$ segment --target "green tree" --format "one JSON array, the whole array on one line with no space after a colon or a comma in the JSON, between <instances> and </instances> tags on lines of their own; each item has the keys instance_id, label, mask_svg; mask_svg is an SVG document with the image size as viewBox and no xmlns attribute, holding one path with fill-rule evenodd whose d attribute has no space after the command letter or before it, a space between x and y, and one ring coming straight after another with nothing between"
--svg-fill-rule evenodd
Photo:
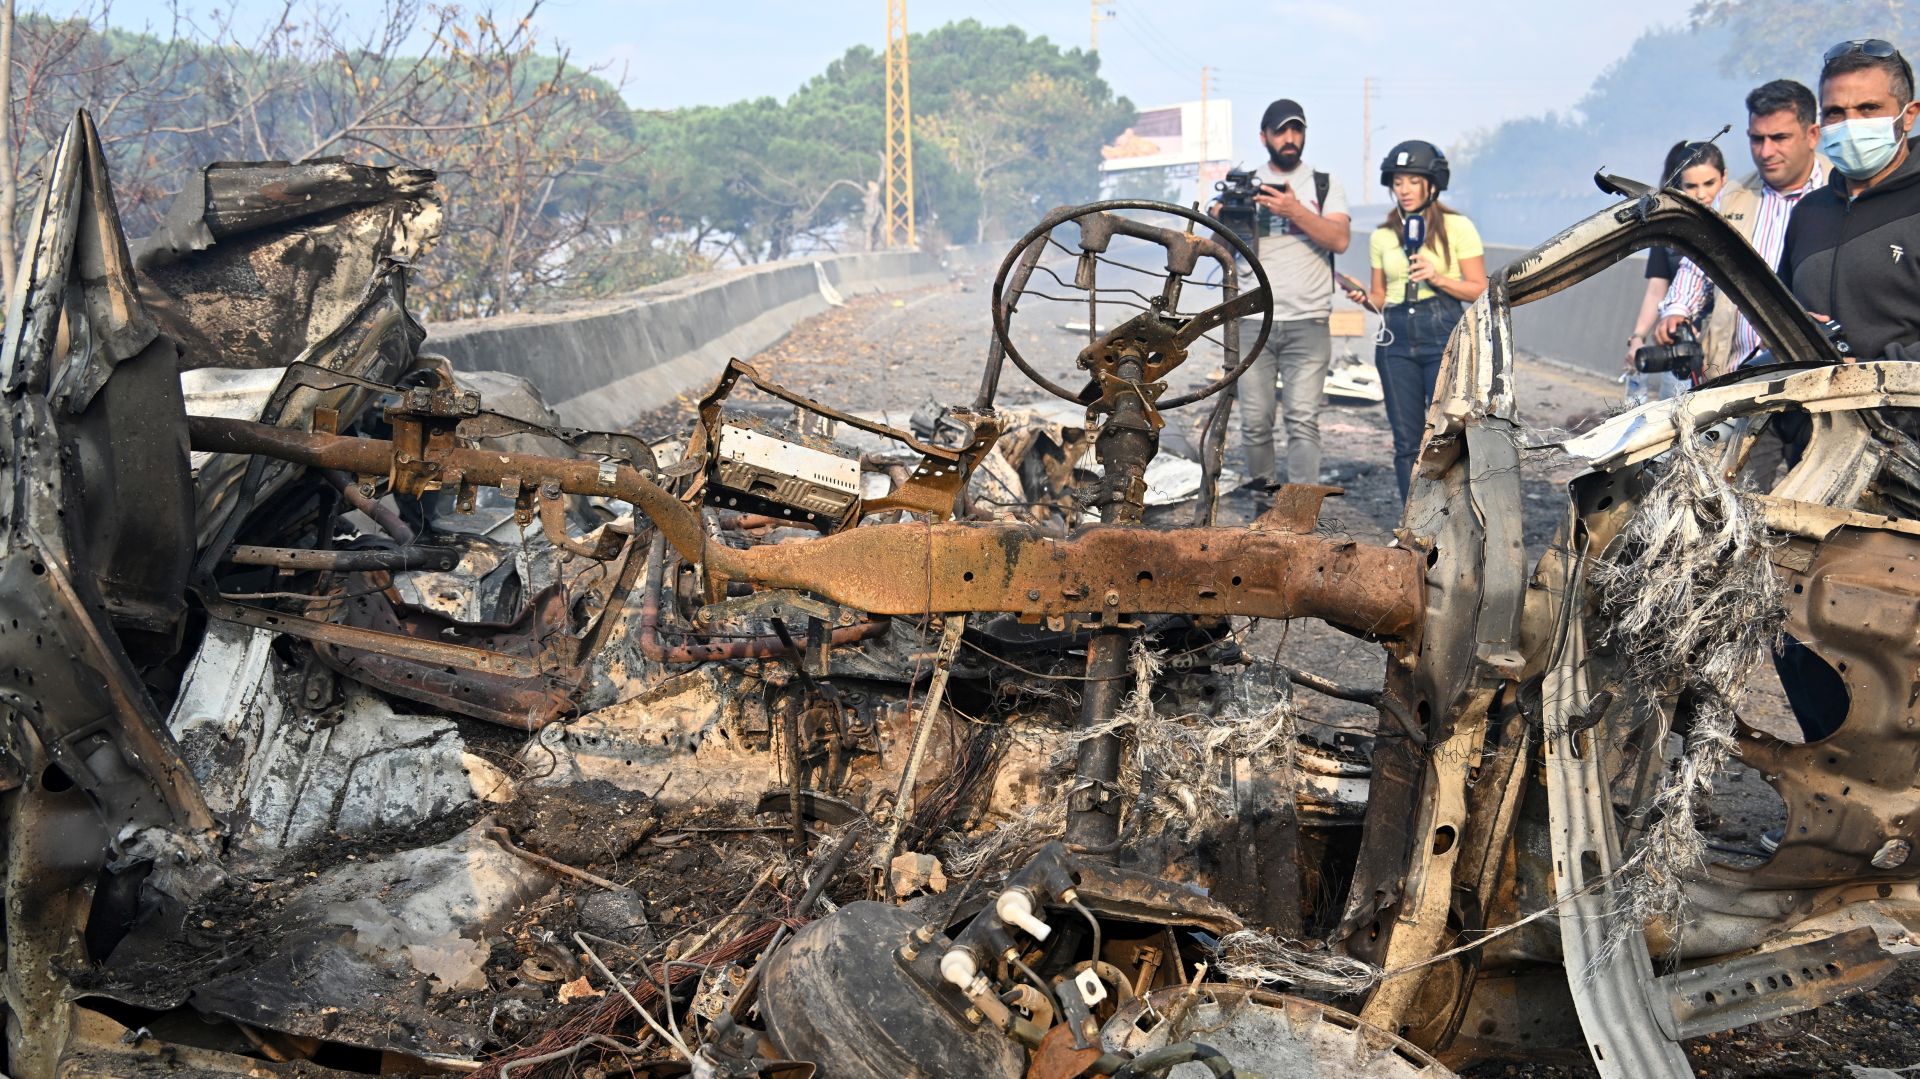
<instances>
[{"instance_id":1,"label":"green tree","mask_svg":"<svg viewBox=\"0 0 1920 1079\"><path fill-rule=\"evenodd\" d=\"M1090 118L1099 116L1100 108L1084 84L1035 72L986 100L964 89L952 94L944 110L926 118L921 127L925 138L941 149L958 174L972 186L976 200L974 242L1023 229L1037 213L1052 207L1040 204L1053 191L1055 202L1085 199L1097 186L1098 150L1106 138L1090 143L1084 132ZM1058 178L1064 175L1073 179L1063 185Z\"/></svg>"},{"instance_id":2,"label":"green tree","mask_svg":"<svg viewBox=\"0 0 1920 1079\"><path fill-rule=\"evenodd\" d=\"M676 230L701 249L724 251L743 261L782 257L802 246L832 245L860 232L868 187L882 177L884 62L873 49L852 47L782 103L769 99L650 115L641 120L639 139L646 149L644 201L658 207L662 230ZM1099 147L1123 130L1136 111L1099 78L1097 56L1060 47L1013 27L990 28L970 19L912 37L916 207L923 230L978 238L1006 229L1012 217L1093 196L1098 186ZM1018 147L1019 161L1003 162L998 147Z\"/></svg>"},{"instance_id":3,"label":"green tree","mask_svg":"<svg viewBox=\"0 0 1920 1079\"><path fill-rule=\"evenodd\" d=\"M1823 52L1838 41L1872 37L1905 43L1920 24L1920 4L1909 0L1851 0L1845 3L1793 3L1786 0L1705 0L1693 9L1695 25L1723 29L1732 37L1722 59L1723 69L1730 75L1763 80L1782 76L1799 77L1811 84Z\"/></svg>"}]
</instances>

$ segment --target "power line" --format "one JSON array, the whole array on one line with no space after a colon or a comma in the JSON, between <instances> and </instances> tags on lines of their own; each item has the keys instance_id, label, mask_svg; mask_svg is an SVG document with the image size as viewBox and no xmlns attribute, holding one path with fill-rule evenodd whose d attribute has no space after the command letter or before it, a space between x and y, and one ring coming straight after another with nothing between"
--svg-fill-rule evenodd
<instances>
[{"instance_id":1,"label":"power line","mask_svg":"<svg viewBox=\"0 0 1920 1079\"><path fill-rule=\"evenodd\" d=\"M1184 80L1191 78L1191 66L1177 63L1160 51L1157 46L1135 29L1135 24L1125 19L1115 19L1121 26L1150 57L1173 74Z\"/></svg>"},{"instance_id":2,"label":"power line","mask_svg":"<svg viewBox=\"0 0 1920 1079\"><path fill-rule=\"evenodd\" d=\"M1184 61L1187 68L1202 66L1199 59L1174 42L1170 36L1163 32L1142 6L1129 7L1129 12L1137 16L1156 40L1163 44L1176 59ZM1213 69L1217 75L1222 69L1217 67Z\"/></svg>"}]
</instances>

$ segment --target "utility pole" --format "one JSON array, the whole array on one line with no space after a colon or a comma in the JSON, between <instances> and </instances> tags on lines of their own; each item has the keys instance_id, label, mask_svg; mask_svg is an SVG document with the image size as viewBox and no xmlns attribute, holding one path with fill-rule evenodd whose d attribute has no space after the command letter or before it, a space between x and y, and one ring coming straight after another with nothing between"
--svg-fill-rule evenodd
<instances>
[{"instance_id":1,"label":"utility pole","mask_svg":"<svg viewBox=\"0 0 1920 1079\"><path fill-rule=\"evenodd\" d=\"M1208 201L1205 170L1210 157L1210 120L1208 108L1208 99L1212 78L1210 66L1203 66L1200 97L1200 159L1196 169L1196 189L1198 202L1204 204Z\"/></svg>"},{"instance_id":2,"label":"utility pole","mask_svg":"<svg viewBox=\"0 0 1920 1079\"><path fill-rule=\"evenodd\" d=\"M1090 48L1096 53L1099 49L1099 28L1101 22L1113 20L1116 16L1111 4L1098 0L1089 0Z\"/></svg>"},{"instance_id":3,"label":"utility pole","mask_svg":"<svg viewBox=\"0 0 1920 1079\"><path fill-rule=\"evenodd\" d=\"M883 187L884 215L882 240L885 247L918 247L915 225L908 39L906 20L906 0L887 0L887 45L885 57L886 98L886 133Z\"/></svg>"},{"instance_id":4,"label":"utility pole","mask_svg":"<svg viewBox=\"0 0 1920 1079\"><path fill-rule=\"evenodd\" d=\"M1373 162L1371 150L1371 138L1374 129L1371 123L1371 104L1375 96L1374 81L1370 75L1363 79L1363 162L1360 174L1362 191L1373 185L1370 178Z\"/></svg>"}]
</instances>

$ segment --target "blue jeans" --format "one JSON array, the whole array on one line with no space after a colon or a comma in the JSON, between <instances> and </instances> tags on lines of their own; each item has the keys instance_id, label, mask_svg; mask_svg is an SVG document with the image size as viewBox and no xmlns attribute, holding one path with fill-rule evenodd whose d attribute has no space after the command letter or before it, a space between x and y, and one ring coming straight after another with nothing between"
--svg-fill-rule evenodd
<instances>
[{"instance_id":1,"label":"blue jeans","mask_svg":"<svg viewBox=\"0 0 1920 1079\"><path fill-rule=\"evenodd\" d=\"M1407 304L1388 305L1383 318L1390 339L1376 347L1376 366L1381 378L1384 401L1394 445L1394 465L1400 498L1404 501L1409 489L1411 473L1423 438L1425 413L1432 400L1448 337L1464 313L1464 304L1449 297L1436 297Z\"/></svg>"},{"instance_id":2,"label":"blue jeans","mask_svg":"<svg viewBox=\"0 0 1920 1079\"><path fill-rule=\"evenodd\" d=\"M1322 457L1319 423L1332 354L1327 316L1275 322L1263 350L1237 385L1248 478L1306 484L1319 483ZM1286 471L1276 478L1274 435L1276 407L1285 421ZM1251 345L1250 331L1242 329L1243 343Z\"/></svg>"}]
</instances>

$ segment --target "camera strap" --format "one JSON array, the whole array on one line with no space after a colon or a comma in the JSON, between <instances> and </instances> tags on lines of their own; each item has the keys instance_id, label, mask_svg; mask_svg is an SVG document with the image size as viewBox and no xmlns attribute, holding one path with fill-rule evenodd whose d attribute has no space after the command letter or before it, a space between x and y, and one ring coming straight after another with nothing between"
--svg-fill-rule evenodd
<instances>
[{"instance_id":1,"label":"camera strap","mask_svg":"<svg viewBox=\"0 0 1920 1079\"><path fill-rule=\"evenodd\" d=\"M1330 190L1331 179L1328 173L1316 170L1313 173L1316 203L1315 208L1315 213L1324 216L1325 201ZM1331 272L1335 267L1335 254L1329 250L1326 254L1326 260Z\"/></svg>"}]
</instances>

